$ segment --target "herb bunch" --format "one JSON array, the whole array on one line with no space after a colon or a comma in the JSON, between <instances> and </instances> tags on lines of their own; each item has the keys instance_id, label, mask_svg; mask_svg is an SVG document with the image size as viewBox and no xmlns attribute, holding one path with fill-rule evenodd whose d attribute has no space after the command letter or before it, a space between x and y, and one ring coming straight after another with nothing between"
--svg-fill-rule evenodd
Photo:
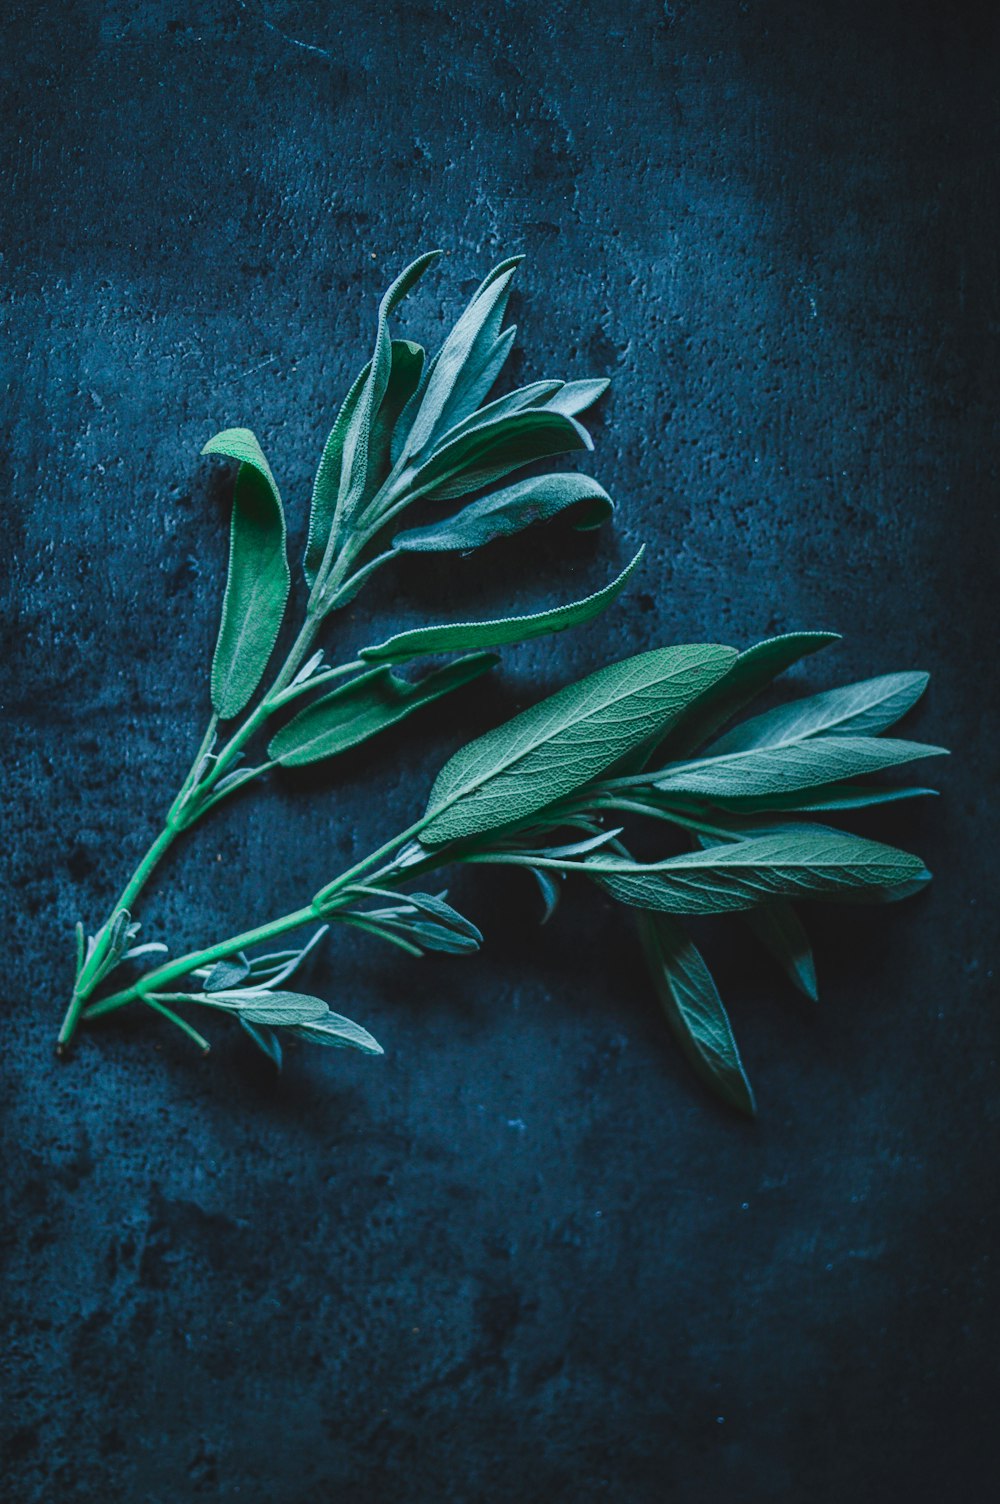
<instances>
[{"instance_id":1,"label":"herb bunch","mask_svg":"<svg viewBox=\"0 0 1000 1504\"><path fill-rule=\"evenodd\" d=\"M697 1073L732 1107L753 1114L754 1099L722 1000L681 918L738 912L803 993L816 997L815 967L797 900L893 901L922 889L930 875L916 856L821 823L821 817L933 792L922 787L872 784L871 776L943 750L884 735L913 705L928 681L922 673L896 673L800 699L741 721L739 713L785 669L836 639L832 633L794 632L741 651L718 643L662 647L613 663L562 689L458 750L441 769L420 818L283 915L142 972L99 997L113 971L168 947L137 942L134 902L168 847L220 801L272 768L314 762L353 747L492 668L497 658L485 649L563 629L596 616L621 592L642 554L596 595L529 616L423 627L397 634L333 668L313 646L322 623L398 552L469 550L563 512L584 528L608 518L612 501L596 482L578 474L543 474L495 489L512 471L592 444L579 416L602 394L607 382L538 382L486 403L514 337L502 324L516 258L490 273L434 358L389 334L388 317L437 253L416 260L389 289L380 305L374 354L348 393L323 452L313 492L305 567L310 592L301 629L276 677L251 710L279 634L290 589L282 503L267 461L249 430L226 430L204 450L238 460L227 583L211 681L213 713L199 751L157 837L104 923L88 941L79 924L76 981L59 1040L65 1048L79 1025L138 1003L165 1017L206 1051L209 1043L187 1017L190 1010L229 1014L278 1066L282 1036L382 1053L367 1030L288 984L324 935L339 924L361 930L418 958L428 951L472 954L484 938L431 878L447 867L490 864L524 867L540 888L544 922L556 909L567 877L583 877L637 913L640 942L671 1029ZM324 691L272 731L264 761L244 766L245 748L271 718L320 688ZM442 519L400 530L399 517L415 501L445 502L474 496ZM644 826L688 845L650 862L632 854ZM460 654L415 682L397 674L396 666L446 654ZM283 950L252 951L312 925L310 938ZM219 723L236 721L226 741L219 742Z\"/></svg>"}]
</instances>

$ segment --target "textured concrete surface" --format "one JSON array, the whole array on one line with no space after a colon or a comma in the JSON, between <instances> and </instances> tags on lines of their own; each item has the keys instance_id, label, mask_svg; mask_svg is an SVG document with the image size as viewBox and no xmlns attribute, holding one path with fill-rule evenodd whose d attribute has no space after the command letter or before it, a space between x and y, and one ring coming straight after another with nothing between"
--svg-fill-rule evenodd
<instances>
[{"instance_id":1,"label":"textured concrete surface","mask_svg":"<svg viewBox=\"0 0 1000 1504\"><path fill-rule=\"evenodd\" d=\"M3 491L6 646L4 795L4 1496L14 1502L240 1500L248 1504L798 1502L983 1500L995 1468L997 1044L995 966L997 39L990 5L707 0L371 7L306 0L80 0L52 5L12 0L3 52ZM502 681L338 768L282 781L203 827L148 895L146 933L195 943L287 906L412 816L447 750L515 705L613 656L674 639L748 640L789 627L839 628L845 640L798 676L805 685L918 666L935 676L912 731L956 748L936 803L858 825L919 849L939 876L928 896L892 912L834 911L815 924L824 1001L808 1012L727 925L710 942L761 1103L752 1127L713 1107L674 1054L644 982L625 915L583 891L541 932L534 897L517 880L461 880L461 902L490 934L480 958L409 964L366 943L337 943L314 968L314 985L384 1041L384 1060L297 1051L280 1083L225 1029L205 1062L151 1022L106 1029L57 1068L51 1043L69 981L72 921L99 917L152 831L201 732L230 484L197 456L217 427L253 425L280 475L298 554L311 472L336 403L369 348L376 295L405 259L436 243L449 257L411 300L398 328L432 344L493 258L523 249L516 376L611 374L593 468L621 504L613 532L569 539L557 528L466 562L412 561L385 575L330 636L337 649L431 614L566 598L598 585L645 539L643 579L612 616L563 639L506 651Z\"/></svg>"}]
</instances>

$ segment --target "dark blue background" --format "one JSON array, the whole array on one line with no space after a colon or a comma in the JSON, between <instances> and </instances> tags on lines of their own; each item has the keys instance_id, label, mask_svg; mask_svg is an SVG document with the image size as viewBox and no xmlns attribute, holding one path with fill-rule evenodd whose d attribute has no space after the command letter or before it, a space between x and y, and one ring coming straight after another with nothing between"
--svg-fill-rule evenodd
<instances>
[{"instance_id":1,"label":"dark blue background","mask_svg":"<svg viewBox=\"0 0 1000 1504\"><path fill-rule=\"evenodd\" d=\"M14 1501L246 1500L251 1504L793 1501L984 1500L995 1457L996 1244L995 773L998 49L991 5L708 0L373 7L284 0L89 0L51 5L13 2L3 57L3 522L9 640L5 708L3 1025L6 1306L5 1496ZM469 561L412 561L384 574L328 638L337 653L404 622L583 595L647 541L640 586L588 630L506 652L502 679L336 768L282 781L213 818L167 866L142 910L150 933L193 944L288 907L416 814L440 760L471 732L606 659L675 639L747 641L790 627L838 628L846 639L793 677L806 686L917 666L934 674L913 733L954 747L941 800L861 826L919 849L939 876L928 896L894 911L842 910L816 924L823 1003L807 1010L727 924L712 948L761 1104L756 1127L717 1109L675 1056L637 961L628 916L582 891L543 932L526 886L484 873L455 889L490 941L477 959L410 964L363 941L328 947L314 985L384 1041L384 1060L297 1051L280 1083L225 1030L204 1063L150 1019L103 1031L57 1068L51 1044L70 981L72 921L99 919L152 833L204 725L231 478L197 458L215 429L249 423L280 476L298 554L313 465L340 397L370 348L376 296L402 263L433 244L449 256L410 299L397 330L433 345L493 260L521 249L516 377L612 375L592 467L620 503L614 530L588 539L553 528Z\"/></svg>"}]
</instances>

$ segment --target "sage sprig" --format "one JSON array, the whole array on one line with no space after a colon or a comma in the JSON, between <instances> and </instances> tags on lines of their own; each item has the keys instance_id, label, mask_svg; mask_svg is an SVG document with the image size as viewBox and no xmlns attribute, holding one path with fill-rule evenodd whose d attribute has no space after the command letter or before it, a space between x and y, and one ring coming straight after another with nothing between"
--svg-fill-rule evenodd
<instances>
[{"instance_id":1,"label":"sage sprig","mask_svg":"<svg viewBox=\"0 0 1000 1504\"><path fill-rule=\"evenodd\" d=\"M369 646L349 661L331 666L314 644L328 616L346 605L372 576L393 559L446 546L469 550L560 515L587 529L608 518L613 504L599 484L580 474L548 473L491 491L494 480L557 454L594 447L579 418L606 390L606 380L537 382L483 405L511 347L515 330L502 327L518 257L503 262L486 278L433 359L414 341L392 339L390 323L403 299L440 255L432 251L405 268L380 301L373 354L348 391L324 447L313 486L304 568L308 596L294 641L268 688L260 691L286 618L291 589L283 500L257 436L247 428L228 428L208 441L202 453L237 462L227 575L210 683L213 713L197 753L159 832L102 925L88 939L81 926L74 988L59 1036L60 1050L69 1046L86 1003L121 963L135 959L133 907L157 866L175 841L215 807L274 767L291 767L336 755L363 742L491 670L498 660L482 650L558 631L591 619L607 607L624 586L639 556L604 589L582 600L501 621L433 625ZM401 528L402 515L416 503L440 503L474 492L486 492L424 527ZM466 655L413 678L394 673L387 665L456 653ZM257 735L272 729L265 759L249 763L247 753ZM273 719L293 704L322 691L285 724L273 729Z\"/></svg>"},{"instance_id":2,"label":"sage sprig","mask_svg":"<svg viewBox=\"0 0 1000 1504\"><path fill-rule=\"evenodd\" d=\"M76 985L59 1040L129 1005L146 1007L204 1050L209 1042L190 1018L229 1019L278 1067L287 1039L382 1053L372 1034L313 995L287 986L337 926L357 930L412 956L474 954L485 939L436 879L443 869L491 865L521 867L539 887L542 923L550 921L574 878L634 913L640 945L670 1028L699 1077L728 1105L752 1115L756 1104L725 1005L684 918L736 915L803 995L818 997L816 964L799 905L816 902L892 902L922 891L931 877L919 857L819 819L934 792L922 786L872 780L944 750L889 734L925 690L927 675L901 672L794 699L747 718L742 713L782 672L837 640L830 632L796 632L739 649L715 642L664 646L600 667L456 750L434 779L422 815L288 912L174 959L159 941L139 944L131 907L166 849L215 805L270 769L312 763L357 746L494 668L498 646L560 631L596 617L629 585L643 550L601 590L579 600L518 617L420 626L357 649L350 661L331 666L313 644L324 621L390 560L407 554L473 549L564 513L581 528L606 521L613 505L603 488L585 476L541 474L496 488L513 470L591 443L579 420L607 383L540 381L486 402L514 336L502 325L516 258L489 274L432 360L414 342L392 339L389 318L435 257L408 266L380 303L373 355L350 389L326 443L314 484L305 565L308 598L296 638L269 688L260 693L291 595L282 501L267 460L249 430L226 430L205 451L238 461L226 588L211 678L213 716L161 832L94 937L77 927ZM401 529L398 521L410 505L431 500L450 514ZM254 736L268 735L264 761L243 762ZM661 843L653 859L636 857L636 838ZM286 949L271 949L280 936L310 930L306 939ZM410 664L455 655L410 678ZM107 979L124 964L131 974L112 992ZM220 743L220 723L236 722Z\"/></svg>"}]
</instances>

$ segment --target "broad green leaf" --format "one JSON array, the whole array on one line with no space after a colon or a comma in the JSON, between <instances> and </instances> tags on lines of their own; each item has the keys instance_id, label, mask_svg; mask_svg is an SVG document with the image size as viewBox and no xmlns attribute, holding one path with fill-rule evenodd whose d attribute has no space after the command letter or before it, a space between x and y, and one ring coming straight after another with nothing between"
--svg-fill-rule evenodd
<instances>
[{"instance_id":1,"label":"broad green leaf","mask_svg":"<svg viewBox=\"0 0 1000 1504\"><path fill-rule=\"evenodd\" d=\"M808 737L802 741L710 756L653 773L650 779L661 793L696 795L704 798L733 800L791 793L877 772L930 756L947 755L943 748L890 738L845 735Z\"/></svg>"},{"instance_id":2,"label":"broad green leaf","mask_svg":"<svg viewBox=\"0 0 1000 1504\"><path fill-rule=\"evenodd\" d=\"M877 902L879 891L914 881L926 872L919 858L895 848L838 831L792 825L786 830L679 855L657 863L642 864L609 857L592 857L579 868L618 900L641 908L674 913L710 914L748 909L775 896L806 898L843 895L855 890L861 898L869 891Z\"/></svg>"},{"instance_id":3,"label":"broad green leaf","mask_svg":"<svg viewBox=\"0 0 1000 1504\"><path fill-rule=\"evenodd\" d=\"M412 494L445 500L482 488L512 471L559 454L594 448L589 434L575 419L541 408L529 408L471 427L433 452L414 474L411 485Z\"/></svg>"},{"instance_id":4,"label":"broad green leaf","mask_svg":"<svg viewBox=\"0 0 1000 1504\"><path fill-rule=\"evenodd\" d=\"M275 1066L280 1072L282 1064L282 1049L278 1038L269 1027L251 1022L246 1016L240 1016L238 1020L241 1026L256 1045Z\"/></svg>"},{"instance_id":5,"label":"broad green leaf","mask_svg":"<svg viewBox=\"0 0 1000 1504\"><path fill-rule=\"evenodd\" d=\"M384 1053L382 1048L370 1033L357 1023L330 1011L322 1021L309 1022L294 1026L290 1032L311 1043L333 1047L349 1047L358 1049L367 1054L380 1055Z\"/></svg>"},{"instance_id":6,"label":"broad green leaf","mask_svg":"<svg viewBox=\"0 0 1000 1504\"><path fill-rule=\"evenodd\" d=\"M883 676L827 691L779 706L737 726L706 749L706 756L781 746L816 736L876 736L900 719L923 693L929 678L927 673L909 672Z\"/></svg>"},{"instance_id":7,"label":"broad green leaf","mask_svg":"<svg viewBox=\"0 0 1000 1504\"><path fill-rule=\"evenodd\" d=\"M500 329L509 296L509 285L522 256L502 261L486 278L449 334L438 354L406 437L403 452L409 457L419 456L431 447L437 438L477 408L493 384L509 348L512 334L501 335Z\"/></svg>"},{"instance_id":8,"label":"broad green leaf","mask_svg":"<svg viewBox=\"0 0 1000 1504\"><path fill-rule=\"evenodd\" d=\"M486 621L445 624L413 629L395 635L381 644L362 649L359 656L366 661L401 663L420 656L495 646L524 641L581 625L595 618L615 600L639 564L644 551L644 545L622 572L603 589L578 601L525 616Z\"/></svg>"},{"instance_id":9,"label":"broad green leaf","mask_svg":"<svg viewBox=\"0 0 1000 1504\"><path fill-rule=\"evenodd\" d=\"M744 918L758 940L779 964L797 989L814 1002L818 1000L817 978L812 948L803 925L791 904L781 898L774 898L748 912Z\"/></svg>"},{"instance_id":10,"label":"broad green leaf","mask_svg":"<svg viewBox=\"0 0 1000 1504\"><path fill-rule=\"evenodd\" d=\"M487 672L499 661L493 653L470 654L412 683L382 667L368 671L306 707L272 738L268 750L269 757L285 766L299 766L329 757L362 743L423 707Z\"/></svg>"},{"instance_id":11,"label":"broad green leaf","mask_svg":"<svg viewBox=\"0 0 1000 1504\"><path fill-rule=\"evenodd\" d=\"M233 717L243 709L259 685L276 642L290 587L290 573L286 555L285 519L280 495L268 464L252 431L232 428L213 437L201 452L239 460L233 505L228 570L220 629L212 664L211 685L213 707L222 720Z\"/></svg>"},{"instance_id":12,"label":"broad green leaf","mask_svg":"<svg viewBox=\"0 0 1000 1504\"><path fill-rule=\"evenodd\" d=\"M613 514L613 503L602 487L589 477L573 473L560 473L531 478L477 499L447 520L398 533L393 540L393 549L407 552L472 550L496 539L512 535L536 523L546 521L569 508L574 508L573 525L580 530L596 527Z\"/></svg>"},{"instance_id":13,"label":"broad green leaf","mask_svg":"<svg viewBox=\"0 0 1000 1504\"><path fill-rule=\"evenodd\" d=\"M191 1000L233 1013L255 1024L280 1026L306 1023L326 1018L329 1012L326 1003L315 997L293 992L236 990L228 992L221 991L196 997Z\"/></svg>"},{"instance_id":14,"label":"broad green leaf","mask_svg":"<svg viewBox=\"0 0 1000 1504\"><path fill-rule=\"evenodd\" d=\"M627 751L673 720L697 694L725 672L735 655L735 650L711 643L653 650L611 665L563 689L461 749L445 765L434 784L428 805L429 822L420 835L421 842L432 846L473 836L521 820L588 783Z\"/></svg>"},{"instance_id":15,"label":"broad green leaf","mask_svg":"<svg viewBox=\"0 0 1000 1504\"><path fill-rule=\"evenodd\" d=\"M640 936L647 965L672 1032L691 1066L712 1092L728 1105L751 1117L756 1113L754 1095L744 1069L726 1011L703 958L677 921L662 913L646 913L639 917Z\"/></svg>"},{"instance_id":16,"label":"broad green leaf","mask_svg":"<svg viewBox=\"0 0 1000 1504\"><path fill-rule=\"evenodd\" d=\"M803 658L838 640L838 634L826 632L796 632L763 641L740 653L729 674L680 721L661 746L661 754L674 758L687 754L701 746L727 721L768 686L778 676Z\"/></svg>"}]
</instances>

